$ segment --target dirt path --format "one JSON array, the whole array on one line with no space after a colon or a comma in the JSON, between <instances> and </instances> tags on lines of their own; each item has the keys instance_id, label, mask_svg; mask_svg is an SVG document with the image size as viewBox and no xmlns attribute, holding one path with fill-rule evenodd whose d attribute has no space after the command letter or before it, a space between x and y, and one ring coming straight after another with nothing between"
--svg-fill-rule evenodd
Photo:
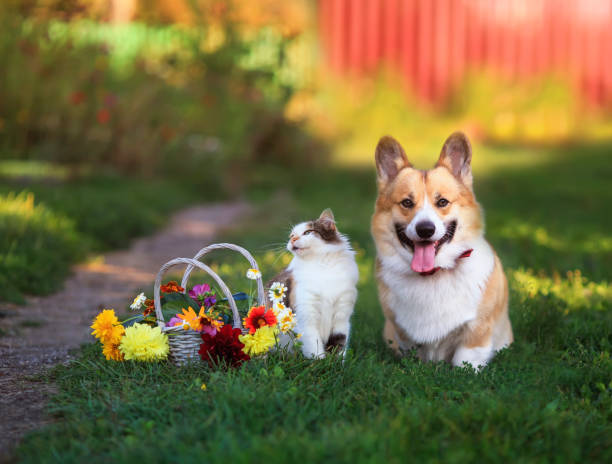
<instances>
[{"instance_id":1,"label":"dirt path","mask_svg":"<svg viewBox=\"0 0 612 464\"><path fill-rule=\"evenodd\" d=\"M46 399L53 387L30 378L59 362L64 362L70 358L69 351L91 339L89 326L96 313L102 308L124 308L134 295L134 290L150 284L163 263L175 257L191 257L201 248L209 244L217 232L238 220L249 209L243 202L194 207L176 214L165 229L152 236L136 240L129 249L110 253L95 262L76 266L73 276L67 280L63 290L51 296L29 298L26 306L0 304L0 328L4 333L0 340L0 462L8 460L12 449L25 432L45 424L44 407Z\"/></svg>"}]
</instances>

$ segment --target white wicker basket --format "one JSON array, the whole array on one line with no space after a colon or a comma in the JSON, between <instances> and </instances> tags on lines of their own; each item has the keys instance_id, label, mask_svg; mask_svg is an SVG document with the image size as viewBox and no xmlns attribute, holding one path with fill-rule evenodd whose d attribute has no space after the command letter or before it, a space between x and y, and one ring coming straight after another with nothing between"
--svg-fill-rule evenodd
<instances>
[{"instance_id":1,"label":"white wicker basket","mask_svg":"<svg viewBox=\"0 0 612 464\"><path fill-rule=\"evenodd\" d=\"M239 252L249 261L251 268L259 270L257 263L247 250L237 245L226 243L212 244L202 249L192 258L177 258L167 262L160 269L156 277L154 287L154 298L155 310L158 324L163 332L169 335L169 358L175 365L182 365L190 361L199 359L198 351L202 340L200 333L190 330L184 330L181 326L167 327L162 313L160 289L163 276L168 269L176 265L183 264L187 265L180 285L186 290L189 277L194 268L201 269L213 278L226 298L232 311L233 327L243 330L239 313L231 291L223 281L210 267L198 260L214 250L227 249ZM257 300L259 305L267 305L260 271L257 280Z\"/></svg>"}]
</instances>

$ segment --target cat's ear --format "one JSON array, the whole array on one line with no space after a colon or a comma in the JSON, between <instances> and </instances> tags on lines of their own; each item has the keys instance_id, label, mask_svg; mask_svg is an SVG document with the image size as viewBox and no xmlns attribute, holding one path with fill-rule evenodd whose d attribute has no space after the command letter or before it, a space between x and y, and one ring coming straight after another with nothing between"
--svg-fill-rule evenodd
<instances>
[{"instance_id":1,"label":"cat's ear","mask_svg":"<svg viewBox=\"0 0 612 464\"><path fill-rule=\"evenodd\" d=\"M335 223L335 221L333 213L331 209L329 208L325 208L327 209L323 210L319 217L320 222L321 221L330 221Z\"/></svg>"},{"instance_id":2,"label":"cat's ear","mask_svg":"<svg viewBox=\"0 0 612 464\"><path fill-rule=\"evenodd\" d=\"M323 211L319 217L316 222L324 231L336 233L336 229L337 231L333 213L331 209L328 208Z\"/></svg>"},{"instance_id":3,"label":"cat's ear","mask_svg":"<svg viewBox=\"0 0 612 464\"><path fill-rule=\"evenodd\" d=\"M398 175L399 171L406 167L412 167L402 147L397 140L389 136L385 136L380 139L376 148L375 157L377 171L377 175L379 186L383 186L392 181Z\"/></svg>"}]
</instances>

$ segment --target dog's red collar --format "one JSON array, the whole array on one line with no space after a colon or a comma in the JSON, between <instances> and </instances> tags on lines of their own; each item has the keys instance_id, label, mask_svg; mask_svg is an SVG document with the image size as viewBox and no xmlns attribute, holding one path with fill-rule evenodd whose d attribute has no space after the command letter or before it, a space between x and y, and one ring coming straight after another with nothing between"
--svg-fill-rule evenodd
<instances>
[{"instance_id":1,"label":"dog's red collar","mask_svg":"<svg viewBox=\"0 0 612 464\"><path fill-rule=\"evenodd\" d=\"M423 276L427 276L432 275L442 268L438 266L427 272L421 272L420 275ZM474 249L469 249L465 251L456 259L466 258L470 256L473 250Z\"/></svg>"}]
</instances>

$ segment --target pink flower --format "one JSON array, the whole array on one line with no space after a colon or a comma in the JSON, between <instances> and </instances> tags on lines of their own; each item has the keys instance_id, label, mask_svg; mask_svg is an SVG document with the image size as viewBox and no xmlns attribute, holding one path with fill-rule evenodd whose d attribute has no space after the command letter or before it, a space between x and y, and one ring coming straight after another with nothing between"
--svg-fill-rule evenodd
<instances>
[{"instance_id":1,"label":"pink flower","mask_svg":"<svg viewBox=\"0 0 612 464\"><path fill-rule=\"evenodd\" d=\"M209 335L213 337L216 335L217 331L218 330L214 327L209 325L207 326L202 326L201 333L209 334Z\"/></svg>"},{"instance_id":2,"label":"pink flower","mask_svg":"<svg viewBox=\"0 0 612 464\"><path fill-rule=\"evenodd\" d=\"M211 291L211 288L207 283L199 285L195 285L189 292L189 296L200 304L203 304L206 309L212 307L216 302L216 296L214 291Z\"/></svg>"},{"instance_id":3,"label":"pink flower","mask_svg":"<svg viewBox=\"0 0 612 464\"><path fill-rule=\"evenodd\" d=\"M168 327L171 327L184 324L183 323L183 320L175 316L174 318L173 316L167 324Z\"/></svg>"}]
</instances>

